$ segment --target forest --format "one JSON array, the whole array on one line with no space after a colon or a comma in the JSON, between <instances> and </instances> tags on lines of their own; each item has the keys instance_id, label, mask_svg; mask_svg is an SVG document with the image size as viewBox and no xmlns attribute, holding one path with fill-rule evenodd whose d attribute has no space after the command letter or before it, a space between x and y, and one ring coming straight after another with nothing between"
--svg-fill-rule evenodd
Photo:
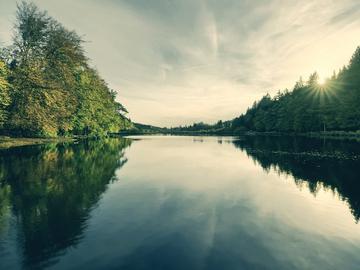
<instances>
[{"instance_id":1,"label":"forest","mask_svg":"<svg viewBox=\"0 0 360 270\"><path fill-rule=\"evenodd\" d=\"M101 78L96 69L91 67L84 51L82 38L76 33L67 29L45 12L40 10L32 3L21 2L18 6L13 35L13 43L9 46L0 48L0 134L9 136L36 137L51 137L81 135L88 136L103 136L107 134L132 127L132 123L126 116L127 111L123 105L116 101L116 92L108 87L107 83Z\"/></svg>"},{"instance_id":2,"label":"forest","mask_svg":"<svg viewBox=\"0 0 360 270\"><path fill-rule=\"evenodd\" d=\"M319 76L315 71L305 82L301 77L290 92L288 89L279 92L272 98L268 93L260 100L255 102L245 113L234 119L229 121L219 121L215 124L195 123L189 126L171 128L163 130L172 133L187 133L220 134L234 135L246 132L270 132L293 133L316 132L327 132L334 131L357 132L360 130L360 47L358 47L352 57L348 65L336 72L323 83L319 83Z\"/></svg>"}]
</instances>

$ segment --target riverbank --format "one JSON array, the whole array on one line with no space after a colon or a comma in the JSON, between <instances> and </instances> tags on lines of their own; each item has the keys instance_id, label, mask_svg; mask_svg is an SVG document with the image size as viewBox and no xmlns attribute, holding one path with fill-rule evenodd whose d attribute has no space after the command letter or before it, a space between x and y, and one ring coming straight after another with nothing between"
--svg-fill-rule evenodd
<instances>
[{"instance_id":1,"label":"riverbank","mask_svg":"<svg viewBox=\"0 0 360 270\"><path fill-rule=\"evenodd\" d=\"M297 133L293 132L289 133L277 132L255 132L249 131L251 132L247 132L243 133L243 135L248 136L291 136L317 138L340 139L344 139L359 140L360 142L360 131L332 131L310 132L305 132Z\"/></svg>"},{"instance_id":2,"label":"riverbank","mask_svg":"<svg viewBox=\"0 0 360 270\"><path fill-rule=\"evenodd\" d=\"M232 132L228 130L213 130L191 131L173 131L164 129L162 130L138 130L131 130L122 132L115 135L123 136L142 135L167 135L190 136L294 136L298 136L316 138L342 139L360 140L360 131L336 131L314 132L305 132L299 133L291 132L287 133L283 132L257 132L253 131L237 132Z\"/></svg>"},{"instance_id":3,"label":"riverbank","mask_svg":"<svg viewBox=\"0 0 360 270\"><path fill-rule=\"evenodd\" d=\"M268 132L254 132L250 131L241 133L221 132L213 132L209 131L193 132L186 131L180 132L159 132L159 130L151 132L148 129L145 133L140 130L134 130L129 132L123 132L115 134L110 134L110 137L124 136L145 135L166 135L189 136L302 136L316 138L338 139L343 140L355 140L360 142L360 131L353 132L341 131L316 132L298 133L290 133ZM53 143L74 142L82 137L74 137L42 138L19 138L3 136L0 136L0 149L5 149L15 147Z\"/></svg>"},{"instance_id":4,"label":"riverbank","mask_svg":"<svg viewBox=\"0 0 360 270\"><path fill-rule=\"evenodd\" d=\"M12 137L0 136L0 149L5 149L9 148L16 147L31 145L35 145L51 143L70 142L72 142L76 140L75 138L14 138Z\"/></svg>"},{"instance_id":5,"label":"riverbank","mask_svg":"<svg viewBox=\"0 0 360 270\"><path fill-rule=\"evenodd\" d=\"M304 133L304 135L310 137L335 138L356 139L360 139L360 130L356 131L334 131L316 132L312 132Z\"/></svg>"}]
</instances>

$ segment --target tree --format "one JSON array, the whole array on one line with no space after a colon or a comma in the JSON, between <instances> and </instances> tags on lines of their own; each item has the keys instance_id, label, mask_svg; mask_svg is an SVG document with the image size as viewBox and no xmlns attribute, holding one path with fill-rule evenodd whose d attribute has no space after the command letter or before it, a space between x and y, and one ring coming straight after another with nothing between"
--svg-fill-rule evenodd
<instances>
[{"instance_id":1,"label":"tree","mask_svg":"<svg viewBox=\"0 0 360 270\"><path fill-rule=\"evenodd\" d=\"M308 82L309 87L310 86L314 86L318 85L319 76L317 72L312 73L309 77Z\"/></svg>"},{"instance_id":2,"label":"tree","mask_svg":"<svg viewBox=\"0 0 360 270\"><path fill-rule=\"evenodd\" d=\"M0 126L1 128L7 119L7 109L10 104L11 99L10 98L10 94L9 89L10 91L10 85L8 82L8 72L9 72L6 65L4 61L0 59Z\"/></svg>"},{"instance_id":3,"label":"tree","mask_svg":"<svg viewBox=\"0 0 360 270\"><path fill-rule=\"evenodd\" d=\"M124 106L116 100L116 93L109 89L106 83L98 74L96 70L90 67L82 46L83 40L73 31L69 31L45 12L41 11L32 3L22 2L18 5L17 20L15 25L14 44L7 55L7 62L11 72L9 79L12 87L11 102L8 107L8 120L5 128L13 134L25 136L55 136L72 134L91 135L97 136L105 135L109 132L116 132L123 128L131 127L130 121L123 116L127 112Z\"/></svg>"}]
</instances>

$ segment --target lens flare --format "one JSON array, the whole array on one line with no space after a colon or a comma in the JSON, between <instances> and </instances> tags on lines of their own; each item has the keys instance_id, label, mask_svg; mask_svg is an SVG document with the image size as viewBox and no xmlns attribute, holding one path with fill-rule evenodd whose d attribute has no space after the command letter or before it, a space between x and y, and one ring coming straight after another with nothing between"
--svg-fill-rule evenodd
<instances>
[{"instance_id":1,"label":"lens flare","mask_svg":"<svg viewBox=\"0 0 360 270\"><path fill-rule=\"evenodd\" d=\"M319 77L318 82L319 85L324 86L326 82L326 78L324 77Z\"/></svg>"}]
</instances>

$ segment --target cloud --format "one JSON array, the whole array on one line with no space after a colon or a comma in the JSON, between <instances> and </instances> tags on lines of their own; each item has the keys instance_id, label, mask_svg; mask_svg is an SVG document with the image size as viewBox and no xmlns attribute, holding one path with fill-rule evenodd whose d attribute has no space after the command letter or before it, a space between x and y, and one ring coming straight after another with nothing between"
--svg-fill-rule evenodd
<instances>
[{"instance_id":1,"label":"cloud","mask_svg":"<svg viewBox=\"0 0 360 270\"><path fill-rule=\"evenodd\" d=\"M329 75L348 61L356 46L360 45L360 32L359 5L357 0L334 1L330 0L309 1L281 0L226 0L222 1L210 0L81 0L75 1L69 0L57 1L35 0L36 3L69 28L75 30L89 41L85 45L88 55L101 74L119 94L118 99L129 109L132 120L150 124L171 126L199 121L214 122L219 119L229 119L238 115L265 93L276 93L278 89L291 88L300 75L306 76L317 69L323 77ZM0 4L0 40L9 40L15 5L14 0L2 0Z\"/></svg>"},{"instance_id":2,"label":"cloud","mask_svg":"<svg viewBox=\"0 0 360 270\"><path fill-rule=\"evenodd\" d=\"M360 3L356 2L358 3L354 3L348 7L344 8L344 10L333 16L330 20L330 24L339 24L341 23L346 24L351 23L355 20L356 21L360 16Z\"/></svg>"}]
</instances>

